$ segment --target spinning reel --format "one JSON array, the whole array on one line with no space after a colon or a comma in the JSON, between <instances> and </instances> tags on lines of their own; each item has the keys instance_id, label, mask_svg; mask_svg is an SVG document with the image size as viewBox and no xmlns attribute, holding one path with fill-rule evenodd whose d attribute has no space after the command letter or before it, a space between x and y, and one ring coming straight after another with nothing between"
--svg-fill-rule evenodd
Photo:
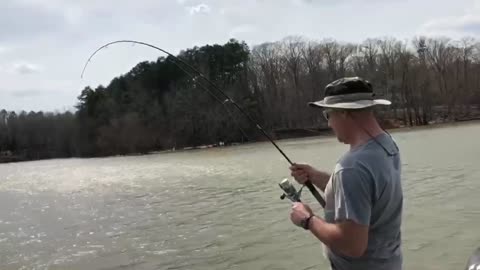
<instances>
[{"instance_id":1,"label":"spinning reel","mask_svg":"<svg viewBox=\"0 0 480 270\"><path fill-rule=\"evenodd\" d=\"M281 201L282 199L283 201L286 197L287 198L293 202L301 202L300 198L303 187L303 185L298 192L296 189L289 180L285 178L279 184L280 188L285 192L280 196Z\"/></svg>"}]
</instances>

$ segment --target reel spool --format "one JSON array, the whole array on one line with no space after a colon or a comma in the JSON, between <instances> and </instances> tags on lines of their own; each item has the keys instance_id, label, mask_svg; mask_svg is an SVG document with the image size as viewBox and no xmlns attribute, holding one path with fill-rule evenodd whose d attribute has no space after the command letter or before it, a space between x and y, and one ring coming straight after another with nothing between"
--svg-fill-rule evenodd
<instances>
[{"instance_id":1,"label":"reel spool","mask_svg":"<svg viewBox=\"0 0 480 270\"><path fill-rule=\"evenodd\" d=\"M279 184L280 188L285 192L280 196L281 201L282 200L286 198L290 199L293 202L301 202L300 197L301 193L301 189L297 192L296 188L293 186L287 178L284 178Z\"/></svg>"}]
</instances>

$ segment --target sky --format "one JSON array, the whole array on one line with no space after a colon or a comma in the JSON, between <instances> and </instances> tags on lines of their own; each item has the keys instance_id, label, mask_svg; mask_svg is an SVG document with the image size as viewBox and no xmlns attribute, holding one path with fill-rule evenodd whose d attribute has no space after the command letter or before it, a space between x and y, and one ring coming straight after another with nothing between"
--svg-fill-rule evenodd
<instances>
[{"instance_id":1,"label":"sky","mask_svg":"<svg viewBox=\"0 0 480 270\"><path fill-rule=\"evenodd\" d=\"M277 41L292 35L302 36L311 40L330 38L344 42L361 42L368 38L383 37L393 37L403 40L410 40L419 35L444 36L457 39L467 36L476 37L480 36L480 0L425 0L419 1L405 0L232 0L69 0L0 0L0 109L13 110L62 112L66 110L73 110L82 89L87 86L108 85L113 78L127 72L140 61L155 61L161 54L151 48L126 44L113 45L97 54L90 63L83 78L79 78L84 65L90 54L103 44L120 39L133 39L151 43L175 54L184 49L209 44L224 44L231 38L245 41L251 47L266 42Z\"/></svg>"}]
</instances>

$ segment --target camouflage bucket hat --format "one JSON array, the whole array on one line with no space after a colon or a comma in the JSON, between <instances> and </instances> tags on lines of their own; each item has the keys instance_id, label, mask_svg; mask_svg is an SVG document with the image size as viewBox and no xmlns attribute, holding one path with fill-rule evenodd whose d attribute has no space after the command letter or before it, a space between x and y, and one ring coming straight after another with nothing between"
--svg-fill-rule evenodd
<instances>
[{"instance_id":1,"label":"camouflage bucket hat","mask_svg":"<svg viewBox=\"0 0 480 270\"><path fill-rule=\"evenodd\" d=\"M370 107L377 105L390 105L391 101L384 99L375 99L375 95L371 83L359 77L345 77L332 82L325 87L325 95L324 99L319 101L309 102L308 105L314 107L334 108L351 109L360 109Z\"/></svg>"}]
</instances>

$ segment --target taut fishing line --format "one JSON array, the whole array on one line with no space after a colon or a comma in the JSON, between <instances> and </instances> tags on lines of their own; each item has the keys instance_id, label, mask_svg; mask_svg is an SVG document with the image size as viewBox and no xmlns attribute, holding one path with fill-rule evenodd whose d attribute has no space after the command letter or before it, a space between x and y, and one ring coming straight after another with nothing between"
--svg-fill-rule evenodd
<instances>
[{"instance_id":1,"label":"taut fishing line","mask_svg":"<svg viewBox=\"0 0 480 270\"><path fill-rule=\"evenodd\" d=\"M224 102L211 92L212 91L199 82L199 86L210 94L218 101L224 105L228 102L234 105L242 114L246 116L249 121L253 123L256 127L274 146L291 165L294 164L265 131L265 130L232 99L210 80L204 76L201 72L191 65L189 64L165 50L153 45L144 42L132 40L118 40L116 41L110 42L100 47L92 53L86 62L81 74L82 79L88 65L95 54L96 54L101 50L111 45L119 43L129 43L143 45L160 51L166 54L176 61L172 61L178 68L184 72L194 80L196 80L194 75L186 70L176 63L177 61L183 64L192 70L209 84L225 98ZM280 184L279 184L286 194L282 195L282 200L285 196L294 201L301 201L299 200L301 189L298 193L294 194L295 190L292 185L284 181ZM313 185L309 179L305 184L312 194L321 205L325 208L325 201Z\"/></svg>"}]
</instances>

